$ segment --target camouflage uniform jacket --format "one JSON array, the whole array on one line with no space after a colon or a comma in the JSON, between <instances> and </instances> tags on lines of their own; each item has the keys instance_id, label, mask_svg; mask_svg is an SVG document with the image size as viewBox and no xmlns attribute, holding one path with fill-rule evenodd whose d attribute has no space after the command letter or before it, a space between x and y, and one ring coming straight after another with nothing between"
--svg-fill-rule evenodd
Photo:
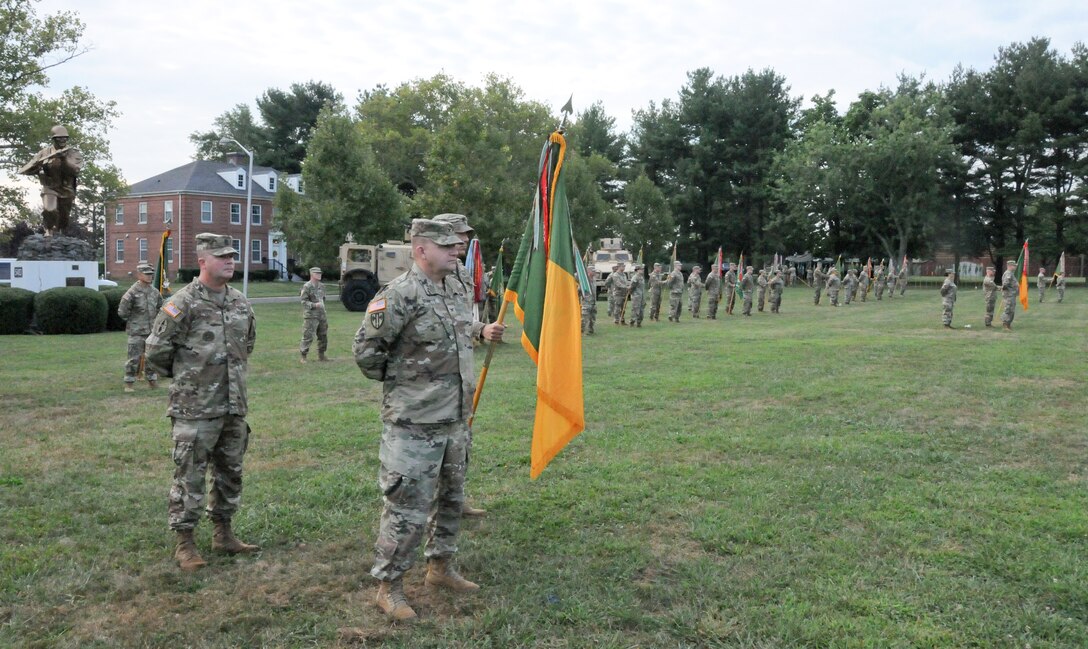
<instances>
[{"instance_id":1,"label":"camouflage uniform jacket","mask_svg":"<svg viewBox=\"0 0 1088 649\"><path fill-rule=\"evenodd\" d=\"M757 276L756 281L757 286L761 293L765 291L769 284L767 277L765 273L761 271Z\"/></svg>"},{"instance_id":2,"label":"camouflage uniform jacket","mask_svg":"<svg viewBox=\"0 0 1088 649\"><path fill-rule=\"evenodd\" d=\"M170 388L168 416L184 419L209 419L228 415L245 416L247 412L246 378L248 358L254 347L256 334L255 318L249 302L240 292L228 286L222 298L195 279L170 297L159 311L147 342L146 353L147 365L159 374L174 378Z\"/></svg>"},{"instance_id":3,"label":"camouflage uniform jacket","mask_svg":"<svg viewBox=\"0 0 1088 649\"><path fill-rule=\"evenodd\" d=\"M699 275L693 272L689 277L687 282L689 287L689 291L694 292L701 292L704 286L704 283Z\"/></svg>"},{"instance_id":4,"label":"camouflage uniform jacket","mask_svg":"<svg viewBox=\"0 0 1088 649\"><path fill-rule=\"evenodd\" d=\"M780 299L783 291L784 281L781 276L776 276L769 281L768 285L772 296L772 300Z\"/></svg>"},{"instance_id":5,"label":"camouflage uniform jacket","mask_svg":"<svg viewBox=\"0 0 1088 649\"><path fill-rule=\"evenodd\" d=\"M326 295L324 285L320 282L307 281L301 289L300 299L304 310L304 317L321 317L324 313L324 305Z\"/></svg>"},{"instance_id":6,"label":"camouflage uniform jacket","mask_svg":"<svg viewBox=\"0 0 1088 649\"><path fill-rule=\"evenodd\" d=\"M470 417L475 383L473 356L472 317L469 311L464 286L456 277L448 276L440 286L430 280L416 264L412 269L391 281L370 303L362 325L355 336L353 348L356 362L366 377L383 382L382 420L392 424L429 424L464 422Z\"/></svg>"},{"instance_id":7,"label":"camouflage uniform jacket","mask_svg":"<svg viewBox=\"0 0 1088 649\"><path fill-rule=\"evenodd\" d=\"M126 333L131 336L146 336L151 333L154 320L163 302L161 295L152 285L137 281L126 292L121 299L117 311L118 315L126 321Z\"/></svg>"},{"instance_id":8,"label":"camouflage uniform jacket","mask_svg":"<svg viewBox=\"0 0 1088 649\"><path fill-rule=\"evenodd\" d=\"M645 277L641 271L636 270L630 281L630 285L629 292L632 298L641 298L645 296L646 284Z\"/></svg>"},{"instance_id":9,"label":"camouflage uniform jacket","mask_svg":"<svg viewBox=\"0 0 1088 649\"><path fill-rule=\"evenodd\" d=\"M610 273L604 284L608 291L616 296L625 297L628 291L629 285L628 279L625 273L617 271Z\"/></svg>"},{"instance_id":10,"label":"camouflage uniform jacket","mask_svg":"<svg viewBox=\"0 0 1088 649\"><path fill-rule=\"evenodd\" d=\"M723 275L724 292L727 294L733 291L737 283L737 278L736 271L730 270Z\"/></svg>"},{"instance_id":11,"label":"camouflage uniform jacket","mask_svg":"<svg viewBox=\"0 0 1088 649\"><path fill-rule=\"evenodd\" d=\"M717 299L720 298L722 294L721 289L721 278L716 273L712 272L707 276L704 285L705 289L709 297Z\"/></svg>"},{"instance_id":12,"label":"camouflage uniform jacket","mask_svg":"<svg viewBox=\"0 0 1088 649\"><path fill-rule=\"evenodd\" d=\"M957 293L957 287L952 278L947 277L939 290L945 304L955 304Z\"/></svg>"},{"instance_id":13,"label":"camouflage uniform jacket","mask_svg":"<svg viewBox=\"0 0 1088 649\"><path fill-rule=\"evenodd\" d=\"M988 300L995 296L998 287L992 277L986 276L983 280L983 284L984 298Z\"/></svg>"},{"instance_id":14,"label":"camouflage uniform jacket","mask_svg":"<svg viewBox=\"0 0 1088 649\"><path fill-rule=\"evenodd\" d=\"M663 286L667 283L667 275L662 271L659 272L652 272L649 277L649 287L652 294L660 294Z\"/></svg>"},{"instance_id":15,"label":"camouflage uniform jacket","mask_svg":"<svg viewBox=\"0 0 1088 649\"><path fill-rule=\"evenodd\" d=\"M848 290L856 288L858 283L858 278L854 275L848 273L846 277L843 280L843 286Z\"/></svg>"},{"instance_id":16,"label":"camouflage uniform jacket","mask_svg":"<svg viewBox=\"0 0 1088 649\"><path fill-rule=\"evenodd\" d=\"M752 295L755 286L755 282L753 277L753 273L746 273L740 281L740 286L743 297L748 298Z\"/></svg>"},{"instance_id":17,"label":"camouflage uniform jacket","mask_svg":"<svg viewBox=\"0 0 1088 649\"><path fill-rule=\"evenodd\" d=\"M1015 272L1012 270L1006 270L1002 276L1002 282L1001 286L1003 297L1011 297L1015 298L1019 293L1019 284L1015 276Z\"/></svg>"},{"instance_id":18,"label":"camouflage uniform jacket","mask_svg":"<svg viewBox=\"0 0 1088 649\"><path fill-rule=\"evenodd\" d=\"M1048 283L1048 279L1046 275L1041 272L1037 277L1037 289L1041 290L1047 288Z\"/></svg>"},{"instance_id":19,"label":"camouflage uniform jacket","mask_svg":"<svg viewBox=\"0 0 1088 649\"><path fill-rule=\"evenodd\" d=\"M670 293L682 293L684 285L684 279L681 271L677 270L673 270L669 275L665 285L668 287Z\"/></svg>"}]
</instances>

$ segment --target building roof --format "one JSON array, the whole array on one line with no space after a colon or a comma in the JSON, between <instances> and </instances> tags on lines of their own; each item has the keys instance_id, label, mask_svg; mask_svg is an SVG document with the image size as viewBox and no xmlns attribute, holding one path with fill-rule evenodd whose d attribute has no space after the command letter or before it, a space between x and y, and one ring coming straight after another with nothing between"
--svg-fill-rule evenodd
<instances>
[{"instance_id":1,"label":"building roof","mask_svg":"<svg viewBox=\"0 0 1088 649\"><path fill-rule=\"evenodd\" d=\"M128 195L171 194L183 193L233 195L245 198L247 193L245 188L239 188L234 184L224 180L218 173L241 169L245 171L246 167L219 161L201 161L197 160L130 185L128 189ZM254 183L253 188L253 198L272 199L275 195L259 183ZM271 172L281 175L272 168L254 166L253 171L254 176Z\"/></svg>"}]
</instances>

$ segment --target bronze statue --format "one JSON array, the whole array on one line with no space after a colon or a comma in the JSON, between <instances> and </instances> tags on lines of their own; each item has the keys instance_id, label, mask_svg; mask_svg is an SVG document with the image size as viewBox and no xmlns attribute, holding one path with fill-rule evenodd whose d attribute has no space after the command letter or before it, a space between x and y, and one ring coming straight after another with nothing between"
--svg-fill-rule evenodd
<instances>
[{"instance_id":1,"label":"bronze statue","mask_svg":"<svg viewBox=\"0 0 1088 649\"><path fill-rule=\"evenodd\" d=\"M51 129L52 145L44 148L19 170L20 174L37 177L42 185L41 195L43 200L43 218L46 234L50 236L60 234L68 227L71 209L76 196L77 176L83 165L82 156L78 150L68 145L69 136L65 127L57 125Z\"/></svg>"}]
</instances>

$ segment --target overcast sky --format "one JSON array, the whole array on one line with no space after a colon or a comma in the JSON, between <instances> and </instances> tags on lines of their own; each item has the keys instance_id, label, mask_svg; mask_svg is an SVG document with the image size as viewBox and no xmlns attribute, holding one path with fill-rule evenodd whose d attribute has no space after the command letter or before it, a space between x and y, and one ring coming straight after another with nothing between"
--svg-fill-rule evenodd
<instances>
[{"instance_id":1,"label":"overcast sky","mask_svg":"<svg viewBox=\"0 0 1088 649\"><path fill-rule=\"evenodd\" d=\"M558 109L572 92L576 112L599 100L623 131L630 127L632 111L677 95L689 71L706 66L723 77L771 67L786 79L794 95L806 98L835 89L842 110L862 90L894 85L900 72L946 80L956 65L988 70L999 47L1045 35L1063 55L1088 34L1088 4L1084 0L863 2L859 0L752 2L696 0L587 0L544 3L490 0L372 2L343 0L128 2L117 0L43 0L39 14L72 9L86 24L84 42L92 51L52 71L51 91L81 84L101 99L115 100L121 113L110 136L114 161L130 184L189 162L195 152L188 134L210 128L215 117L238 103L250 104L269 87L285 88L311 79L330 83L352 104L360 91L382 84L390 86L444 72L472 86L492 72L514 79L529 98Z\"/></svg>"}]
</instances>

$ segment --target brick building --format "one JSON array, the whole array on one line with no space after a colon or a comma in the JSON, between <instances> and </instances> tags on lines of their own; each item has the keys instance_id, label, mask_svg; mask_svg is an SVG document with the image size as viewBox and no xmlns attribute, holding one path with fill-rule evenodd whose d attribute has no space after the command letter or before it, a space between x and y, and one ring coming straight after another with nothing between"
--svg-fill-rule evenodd
<instances>
[{"instance_id":1,"label":"brick building","mask_svg":"<svg viewBox=\"0 0 1088 649\"><path fill-rule=\"evenodd\" d=\"M107 276L115 278L132 277L139 263L157 264L163 231L171 230L166 252L172 279L180 268L197 268L194 235L204 232L230 235L240 253L249 255L250 270L273 269L287 277L288 249L282 233L272 228L273 199L280 181L295 191L302 191L300 175L284 175L268 167L253 167L250 240L244 243L246 223L243 219L247 198L248 158L233 157L227 161L195 161L131 185L126 196L108 207L105 222L106 257L105 266Z\"/></svg>"}]
</instances>

